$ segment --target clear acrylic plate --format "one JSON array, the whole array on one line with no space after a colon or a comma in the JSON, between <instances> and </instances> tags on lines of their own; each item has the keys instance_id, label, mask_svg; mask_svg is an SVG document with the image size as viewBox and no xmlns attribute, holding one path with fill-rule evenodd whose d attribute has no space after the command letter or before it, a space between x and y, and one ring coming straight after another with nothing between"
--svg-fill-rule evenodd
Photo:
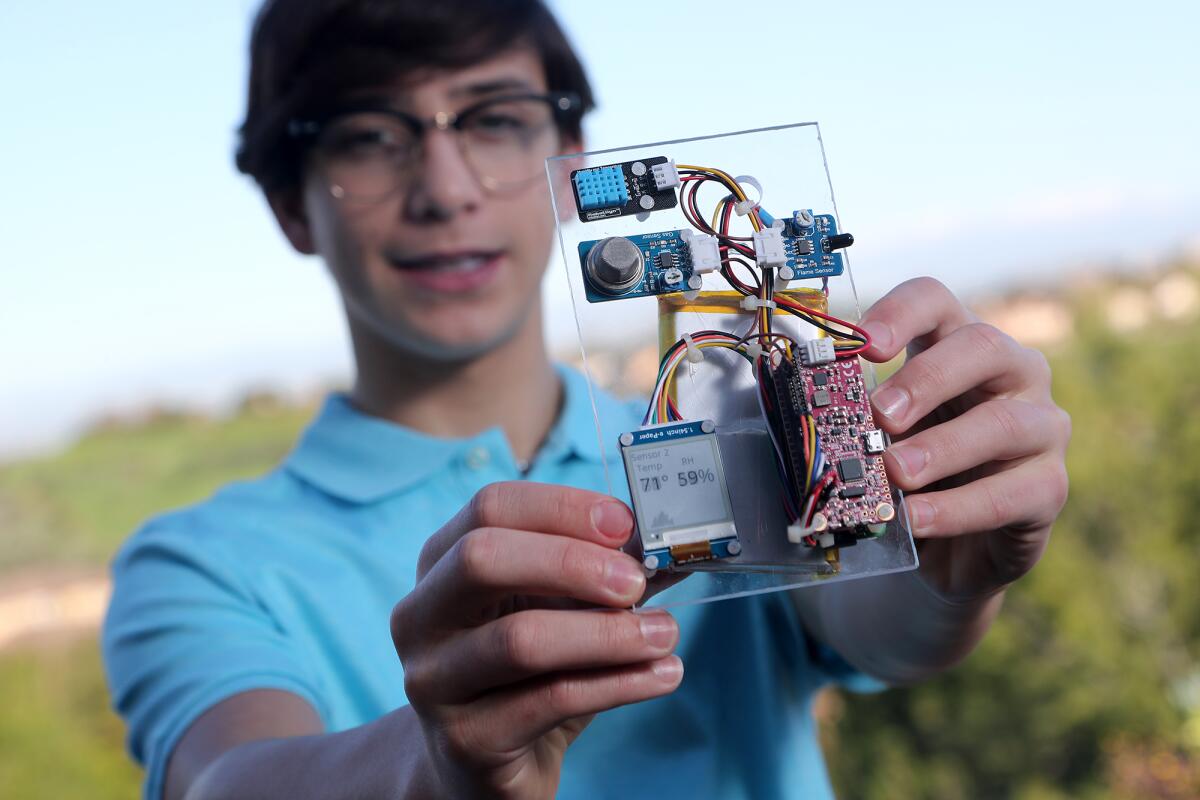
<instances>
[{"instance_id":1,"label":"clear acrylic plate","mask_svg":"<svg viewBox=\"0 0 1200 800\"><path fill-rule=\"evenodd\" d=\"M834 407L811 407L814 419L826 419L826 483L835 485L827 506L835 523L819 534L797 503L785 508L783 487L788 475L766 424L752 357L724 346L677 345L686 334L718 330L741 340L762 312L742 307L743 297L718 270L699 274L706 247L690 243L699 231L684 213L682 189L694 183L686 166L720 169L734 180L746 199L739 210L731 205L729 234L752 248L750 207L763 210L762 227L780 226L787 235L787 263L771 268L776 294L792 303L855 323L861 315L846 249L830 249L828 238L842 232L817 123L797 124L560 156L546 160L561 251L579 334L582 362L592 393L608 390L588 368L588 355L630 351L635 344L656 345L660 357L673 347L696 357L680 359L669 393L671 408L696 425L686 430L648 429L682 437L675 444L711 438L697 426L704 421L717 443L718 463L706 462L707 448L657 450L651 440L633 468L659 470L673 483L658 485L654 473L644 472L631 488L622 452L639 430L607 430L597 416L597 430L606 460L609 493L626 500L634 487L656 519L639 514L639 529L626 549L653 569L645 605L669 607L915 569L917 558L901 493L886 480L878 453L863 451L860 463L870 508L840 495L857 485L837 458L855 461L850 447L875 427L864 402L866 420L857 420L851 398L862 398L876 385L872 365L856 356L842 357L826 369L834 391ZM807 320L769 308L771 328L800 344L825 335ZM696 211L710 228L718 205L733 190L710 179L696 184ZM661 190L653 180L655 168L665 157L685 179L682 187ZM736 267L733 274L746 285L764 273L747 257L751 268ZM821 547L836 527L843 532L839 547ZM844 426L822 416L836 407L846 414ZM864 526L850 526L855 514L874 521L870 536ZM788 527L800 510L801 521L789 540ZM656 555L673 535L670 556ZM725 487L727 503L711 499ZM851 528L861 533L847 546ZM788 347L782 339L758 340ZM667 533L654 533L657 519ZM704 548L723 557L706 558ZM727 537L730 521L737 539Z\"/></svg>"}]
</instances>

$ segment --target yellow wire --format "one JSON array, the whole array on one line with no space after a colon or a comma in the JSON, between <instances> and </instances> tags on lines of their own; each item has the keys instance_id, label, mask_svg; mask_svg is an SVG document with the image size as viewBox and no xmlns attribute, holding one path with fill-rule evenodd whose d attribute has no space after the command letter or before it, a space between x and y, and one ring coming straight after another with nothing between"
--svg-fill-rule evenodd
<instances>
[{"instance_id":1,"label":"yellow wire","mask_svg":"<svg viewBox=\"0 0 1200 800\"><path fill-rule=\"evenodd\" d=\"M718 220L719 216L723 207L728 201L725 199L718 203L714 212L711 225L713 230L717 230Z\"/></svg>"},{"instance_id":2,"label":"yellow wire","mask_svg":"<svg viewBox=\"0 0 1200 800\"><path fill-rule=\"evenodd\" d=\"M809 447L807 460L808 470L806 477L806 492L811 490L812 466L815 460L816 444L816 430L813 418L809 416L806 423L809 429Z\"/></svg>"},{"instance_id":3,"label":"yellow wire","mask_svg":"<svg viewBox=\"0 0 1200 800\"><path fill-rule=\"evenodd\" d=\"M677 169L688 169L714 175L722 179L731 188L734 195L739 201L746 201L748 197L734 178L724 171L716 168L685 164L676 164ZM762 226L755 215L751 215L751 222L752 226L756 231L762 230ZM716 229L715 223L712 229Z\"/></svg>"},{"instance_id":4,"label":"yellow wire","mask_svg":"<svg viewBox=\"0 0 1200 800\"><path fill-rule=\"evenodd\" d=\"M669 396L671 382L679 365L686 359L686 355L682 355L673 365L669 367L663 381L662 388L657 404L657 417L656 422L666 421L668 411L667 400ZM739 351L743 346L731 342L717 341L711 342L694 342L693 346L699 349L714 347L722 347Z\"/></svg>"}]
</instances>

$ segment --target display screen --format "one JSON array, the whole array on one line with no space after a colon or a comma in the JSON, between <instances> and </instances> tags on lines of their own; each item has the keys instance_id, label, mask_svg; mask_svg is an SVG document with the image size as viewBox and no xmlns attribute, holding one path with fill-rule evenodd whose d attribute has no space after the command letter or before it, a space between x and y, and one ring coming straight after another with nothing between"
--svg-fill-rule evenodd
<instances>
[{"instance_id":1,"label":"display screen","mask_svg":"<svg viewBox=\"0 0 1200 800\"><path fill-rule=\"evenodd\" d=\"M631 486L635 496L640 528L643 534L700 526L732 519L714 437L702 437L668 444L644 445L626 448L625 458Z\"/></svg>"}]
</instances>

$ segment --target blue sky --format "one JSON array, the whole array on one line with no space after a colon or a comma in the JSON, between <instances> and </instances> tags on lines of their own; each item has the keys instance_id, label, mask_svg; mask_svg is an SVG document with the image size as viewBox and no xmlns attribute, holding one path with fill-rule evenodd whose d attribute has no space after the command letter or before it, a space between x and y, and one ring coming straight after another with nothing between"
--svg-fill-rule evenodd
<instances>
[{"instance_id":1,"label":"blue sky","mask_svg":"<svg viewBox=\"0 0 1200 800\"><path fill-rule=\"evenodd\" d=\"M553 2L590 68L602 105L588 127L592 146L607 147L805 120L820 121L843 224L856 234L855 277L868 299L908 276L932 273L963 293L1057 281L1099 262L1139 266L1200 241L1200 61L1193 36L1200 30L1200 4L1188 2L829 3L611 2L603 3ZM336 298L318 262L290 254L252 186L231 168L233 134L242 110L251 0L186 2L44 0L0 5L0 176L0 458L61 441L96 414L160 401L216 406L252 386L304 387L347 375L349 361ZM561 336L573 336L564 303L556 303L549 326Z\"/></svg>"}]
</instances>

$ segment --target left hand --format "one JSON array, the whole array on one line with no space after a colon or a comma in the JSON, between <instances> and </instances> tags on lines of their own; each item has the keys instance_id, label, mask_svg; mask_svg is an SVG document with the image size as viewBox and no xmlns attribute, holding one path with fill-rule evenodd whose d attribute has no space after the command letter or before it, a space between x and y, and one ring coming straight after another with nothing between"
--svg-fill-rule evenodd
<instances>
[{"instance_id":1,"label":"left hand","mask_svg":"<svg viewBox=\"0 0 1200 800\"><path fill-rule=\"evenodd\" d=\"M874 362L885 362L907 347L907 360L871 396L878 423L894 440L884 457L890 479L904 491L921 561L920 574L931 588L949 601L966 602L993 594L1029 571L1044 553L1052 524L1065 503L1069 486L1064 460L1071 427L1069 415L1055 404L1050 393L1050 371L1045 357L973 315L943 284L930 278L918 278L899 285L867 311L861 324L872 335L873 345L863 356Z\"/></svg>"}]
</instances>

